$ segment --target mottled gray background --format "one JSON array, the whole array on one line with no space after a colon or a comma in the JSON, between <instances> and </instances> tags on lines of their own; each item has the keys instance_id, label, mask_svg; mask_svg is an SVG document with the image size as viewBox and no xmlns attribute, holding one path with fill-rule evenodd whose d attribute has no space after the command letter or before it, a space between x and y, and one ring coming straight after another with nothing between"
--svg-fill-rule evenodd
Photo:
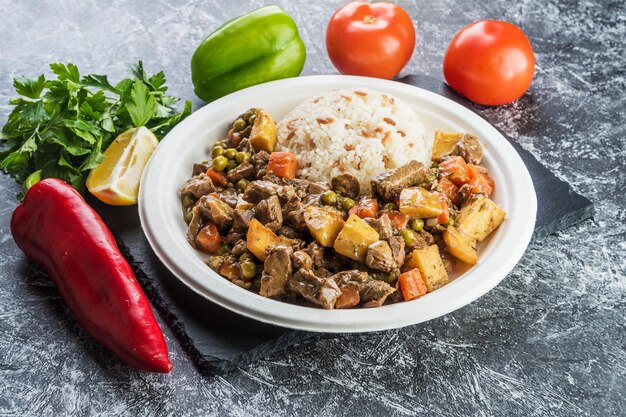
<instances>
[{"instance_id":1,"label":"mottled gray background","mask_svg":"<svg viewBox=\"0 0 626 417\"><path fill-rule=\"evenodd\" d=\"M626 369L626 255L626 212L625 69L626 7L624 1L443 1L400 2L414 18L418 37L414 56L403 73L419 73L440 77L441 60L447 44L458 29L479 18L507 19L521 26L530 37L536 52L537 72L530 92L518 103L490 110L488 118L596 204L596 219L532 244L514 271L496 289L465 308L425 324L374 334L319 337L224 376L200 377L168 328L164 328L175 368L170 375L151 375L133 371L101 349L71 318L50 282L30 267L12 240L7 226L19 187L2 175L0 183L0 415L239 415L421 415L425 416L512 415L601 416L625 415ZM266 3L259 1L170 1L58 2L0 0L0 119L7 118L12 75L38 75L53 61L72 61L84 72L108 73L114 81L125 73L125 63L143 59L149 71L165 69L173 95L193 98L188 65L191 53L204 36L226 19ZM324 49L324 30L331 13L344 1L279 1L298 23L309 52L304 74L335 73Z\"/></svg>"}]
</instances>

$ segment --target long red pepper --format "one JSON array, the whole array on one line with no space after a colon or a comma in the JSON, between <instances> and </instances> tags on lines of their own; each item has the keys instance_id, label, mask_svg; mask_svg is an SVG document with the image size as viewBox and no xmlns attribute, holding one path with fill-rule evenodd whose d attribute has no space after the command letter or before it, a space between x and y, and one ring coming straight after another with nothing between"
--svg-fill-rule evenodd
<instances>
[{"instance_id":1,"label":"long red pepper","mask_svg":"<svg viewBox=\"0 0 626 417\"><path fill-rule=\"evenodd\" d=\"M138 369L153 372L169 372L172 368L163 334L155 319L150 306L129 265L120 252L112 235L100 217L85 201L79 193L63 181L51 178L42 180L30 188L26 194L23 203L16 208L11 218L11 232L18 247L32 260L46 271L52 278L60 294L75 317L91 335L126 363Z\"/></svg>"}]
</instances>

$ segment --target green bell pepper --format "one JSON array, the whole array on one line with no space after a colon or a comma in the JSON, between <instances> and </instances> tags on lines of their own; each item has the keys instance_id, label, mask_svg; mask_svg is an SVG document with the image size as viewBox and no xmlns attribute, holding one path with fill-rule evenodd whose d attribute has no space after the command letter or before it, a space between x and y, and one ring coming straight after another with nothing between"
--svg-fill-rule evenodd
<instances>
[{"instance_id":1,"label":"green bell pepper","mask_svg":"<svg viewBox=\"0 0 626 417\"><path fill-rule=\"evenodd\" d=\"M191 71L195 94L200 98L209 102L235 91L254 85L273 80L298 76L302 70L306 56L306 50L295 23L292 18L276 5L269 5L228 21L208 36L200 45L191 58Z\"/></svg>"}]
</instances>

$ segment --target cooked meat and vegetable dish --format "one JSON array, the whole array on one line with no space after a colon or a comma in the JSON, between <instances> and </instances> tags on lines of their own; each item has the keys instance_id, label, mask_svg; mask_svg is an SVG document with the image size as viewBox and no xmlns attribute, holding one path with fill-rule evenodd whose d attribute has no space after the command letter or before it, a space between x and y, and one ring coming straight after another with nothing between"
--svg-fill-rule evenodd
<instances>
[{"instance_id":1,"label":"cooked meat and vegetable dish","mask_svg":"<svg viewBox=\"0 0 626 417\"><path fill-rule=\"evenodd\" d=\"M211 151L211 160L193 164L191 177L180 189L184 219L188 225L187 239L194 248L209 254L208 266L233 283L267 297L288 302L330 309L369 307L415 299L448 283L450 274L457 260L471 266L478 261L477 246L504 221L505 212L489 198L496 186L481 162L483 151L477 137L467 133L435 133L430 167L413 160L372 177L366 185L349 172L333 175L327 182L310 180L301 176L298 155L278 150L276 125L270 114L258 108L248 110L235 119L225 139L217 142Z\"/></svg>"}]
</instances>

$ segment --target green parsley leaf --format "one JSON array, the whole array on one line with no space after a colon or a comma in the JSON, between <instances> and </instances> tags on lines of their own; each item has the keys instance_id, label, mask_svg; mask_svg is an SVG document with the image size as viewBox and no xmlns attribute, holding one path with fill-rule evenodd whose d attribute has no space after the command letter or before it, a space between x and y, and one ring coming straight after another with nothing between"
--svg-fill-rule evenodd
<instances>
[{"instance_id":1,"label":"green parsley leaf","mask_svg":"<svg viewBox=\"0 0 626 417\"><path fill-rule=\"evenodd\" d=\"M78 69L74 64L68 63L67 65L60 63L51 63L50 67L54 74L56 74L59 80L69 80L78 83L80 79L80 75Z\"/></svg>"},{"instance_id":2,"label":"green parsley leaf","mask_svg":"<svg viewBox=\"0 0 626 417\"><path fill-rule=\"evenodd\" d=\"M136 78L130 94L131 100L126 106L129 114L136 128L137 127L144 126L154 115L156 108L156 103L154 97L150 94L148 89L144 83L140 79Z\"/></svg>"},{"instance_id":3,"label":"green parsley leaf","mask_svg":"<svg viewBox=\"0 0 626 417\"><path fill-rule=\"evenodd\" d=\"M45 78L43 74L36 79L32 79L25 77L18 77L13 80L13 85L17 93L23 96L33 99L38 99L40 96L45 86Z\"/></svg>"},{"instance_id":4,"label":"green parsley leaf","mask_svg":"<svg viewBox=\"0 0 626 417\"><path fill-rule=\"evenodd\" d=\"M165 76L162 71L150 76L145 71L143 62L129 66L134 78L126 78L112 85L106 75L90 74L82 76L75 64L51 63L50 68L56 78L47 80L43 74L36 78L18 77L13 80L13 85L19 97L11 99L9 103L13 108L0 133L0 169L22 183L33 172L41 171L42 178L53 177L61 178L79 190L84 190L86 175L103 160L103 151L117 135L132 127L146 126L161 138L173 127L191 113L191 102L187 101L181 112L176 112L174 106L179 99L164 94L167 89Z\"/></svg>"}]
</instances>

